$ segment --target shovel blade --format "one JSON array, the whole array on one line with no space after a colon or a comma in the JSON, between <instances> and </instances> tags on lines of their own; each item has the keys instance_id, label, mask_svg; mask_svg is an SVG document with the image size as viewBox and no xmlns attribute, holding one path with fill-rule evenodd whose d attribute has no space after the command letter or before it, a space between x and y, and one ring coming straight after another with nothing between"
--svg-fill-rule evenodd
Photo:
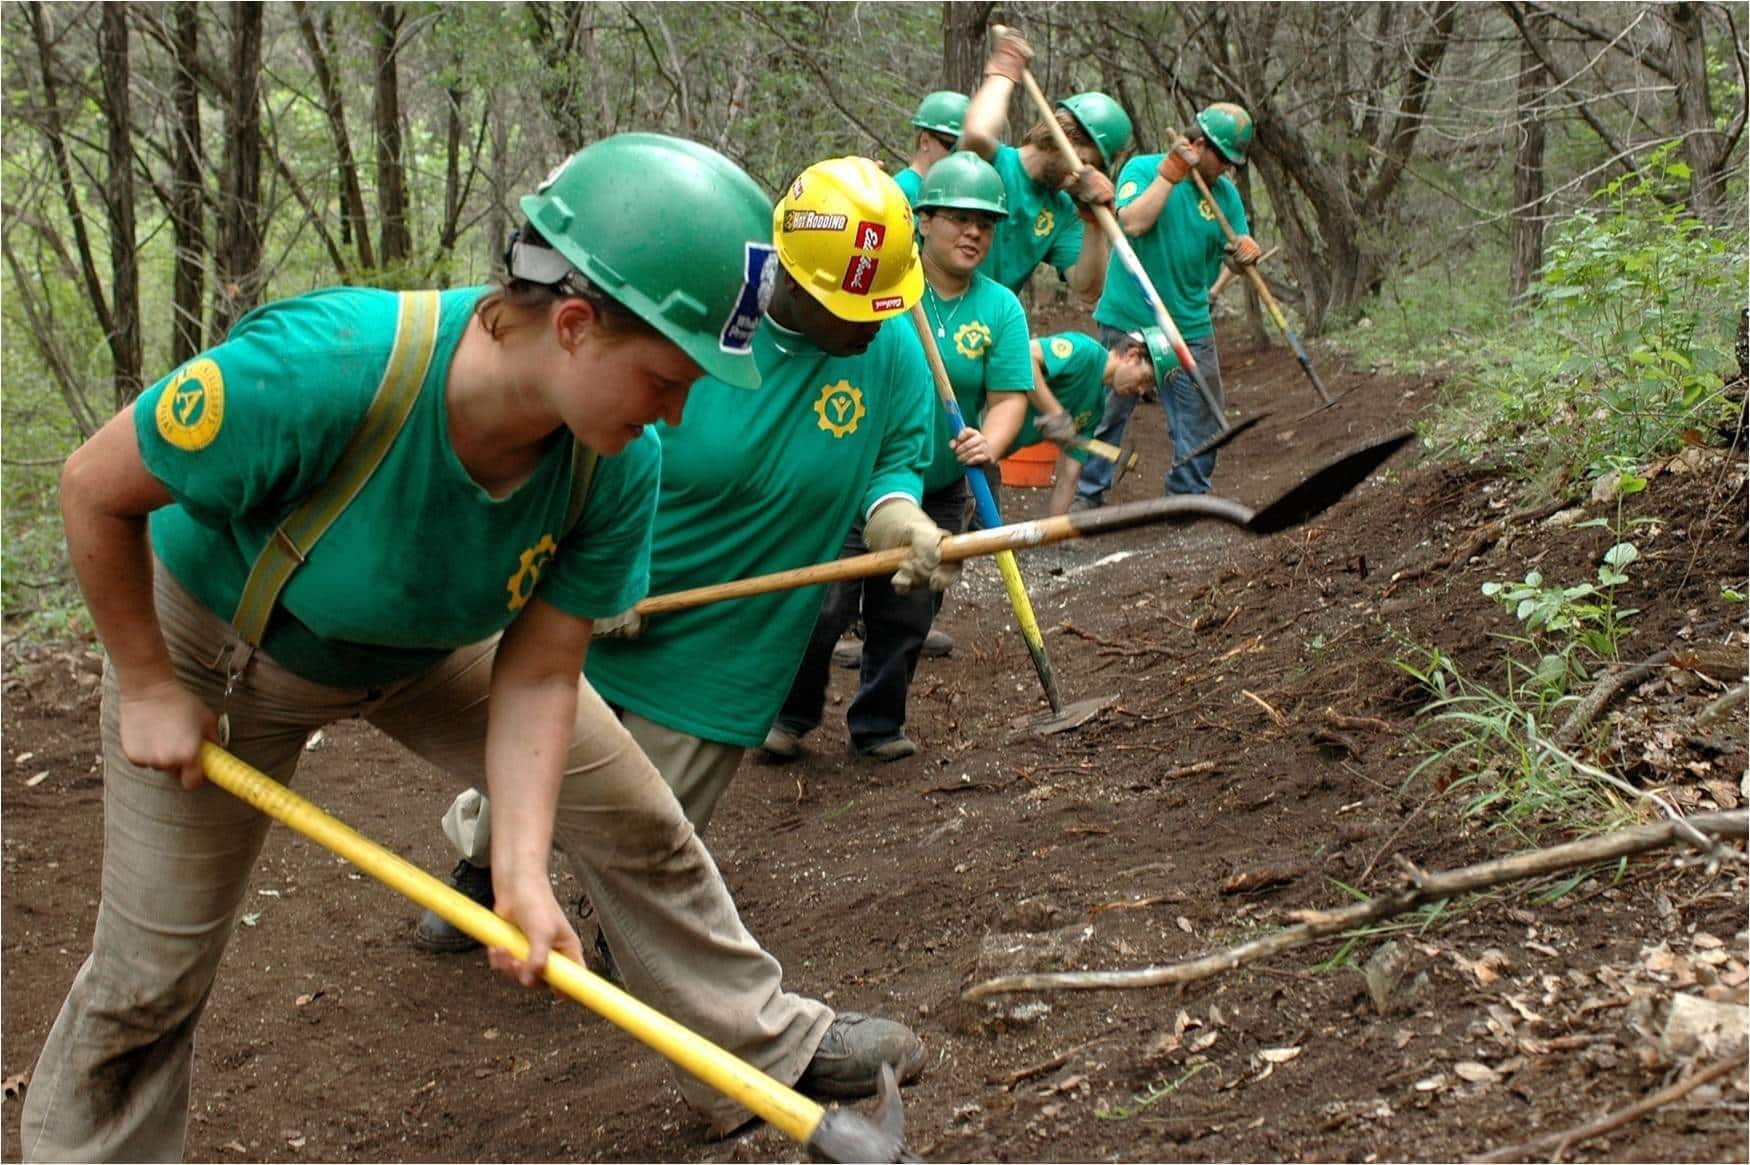
<instances>
[{"instance_id":1,"label":"shovel blade","mask_svg":"<svg viewBox=\"0 0 1750 1165\"><path fill-rule=\"evenodd\" d=\"M1270 416L1270 412L1263 412L1229 426L1173 462L1173 468L1180 467L1201 456L1225 446Z\"/></svg>"},{"instance_id":2,"label":"shovel blade","mask_svg":"<svg viewBox=\"0 0 1750 1165\"><path fill-rule=\"evenodd\" d=\"M1247 527L1254 533L1267 535L1291 528L1310 520L1341 500L1404 446L1415 439L1414 431L1404 430L1371 442L1331 462L1252 515Z\"/></svg>"},{"instance_id":3,"label":"shovel blade","mask_svg":"<svg viewBox=\"0 0 1750 1165\"><path fill-rule=\"evenodd\" d=\"M879 1078L876 1109L872 1120L849 1108L828 1109L807 1145L811 1158L818 1161L839 1162L921 1162L904 1144L904 1113L896 1077L892 1066L883 1064Z\"/></svg>"}]
</instances>

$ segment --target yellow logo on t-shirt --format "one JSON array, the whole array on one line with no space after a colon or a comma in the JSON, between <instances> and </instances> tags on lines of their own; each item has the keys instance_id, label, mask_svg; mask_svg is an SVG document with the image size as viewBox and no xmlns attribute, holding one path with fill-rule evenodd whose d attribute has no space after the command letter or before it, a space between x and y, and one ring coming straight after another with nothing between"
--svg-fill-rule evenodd
<instances>
[{"instance_id":1,"label":"yellow logo on t-shirt","mask_svg":"<svg viewBox=\"0 0 1750 1165\"><path fill-rule=\"evenodd\" d=\"M965 358L975 360L985 356L992 340L991 330L983 322L971 321L958 328L953 337L957 352Z\"/></svg>"},{"instance_id":2,"label":"yellow logo on t-shirt","mask_svg":"<svg viewBox=\"0 0 1750 1165\"><path fill-rule=\"evenodd\" d=\"M817 413L819 428L830 433L837 439L854 433L867 412L861 390L842 379L834 384L824 386L812 409Z\"/></svg>"},{"instance_id":3,"label":"yellow logo on t-shirt","mask_svg":"<svg viewBox=\"0 0 1750 1165\"><path fill-rule=\"evenodd\" d=\"M175 447L191 452L203 449L215 439L223 422L224 394L222 371L211 358L202 358L192 362L175 374L160 396L155 412L156 426L162 437Z\"/></svg>"},{"instance_id":4,"label":"yellow logo on t-shirt","mask_svg":"<svg viewBox=\"0 0 1750 1165\"><path fill-rule=\"evenodd\" d=\"M1130 181L1124 183L1119 189L1116 196L1121 199L1127 199L1133 196L1136 192L1137 186L1134 181Z\"/></svg>"},{"instance_id":5,"label":"yellow logo on t-shirt","mask_svg":"<svg viewBox=\"0 0 1750 1165\"><path fill-rule=\"evenodd\" d=\"M1056 337L1051 342L1051 350L1053 355L1060 359L1068 358L1073 352L1073 343L1064 337Z\"/></svg>"},{"instance_id":6,"label":"yellow logo on t-shirt","mask_svg":"<svg viewBox=\"0 0 1750 1165\"><path fill-rule=\"evenodd\" d=\"M1053 232L1055 224L1055 218L1050 208L1042 208L1035 220L1033 231L1036 237L1046 237Z\"/></svg>"},{"instance_id":7,"label":"yellow logo on t-shirt","mask_svg":"<svg viewBox=\"0 0 1750 1165\"><path fill-rule=\"evenodd\" d=\"M557 547L551 535L544 533L536 544L521 553L518 571L506 582L510 597L507 609L514 611L520 610L532 596L544 567L550 562Z\"/></svg>"},{"instance_id":8,"label":"yellow logo on t-shirt","mask_svg":"<svg viewBox=\"0 0 1750 1165\"><path fill-rule=\"evenodd\" d=\"M1197 207L1199 215L1206 221L1214 221L1214 212L1209 202L1201 198L1197 200Z\"/></svg>"}]
</instances>

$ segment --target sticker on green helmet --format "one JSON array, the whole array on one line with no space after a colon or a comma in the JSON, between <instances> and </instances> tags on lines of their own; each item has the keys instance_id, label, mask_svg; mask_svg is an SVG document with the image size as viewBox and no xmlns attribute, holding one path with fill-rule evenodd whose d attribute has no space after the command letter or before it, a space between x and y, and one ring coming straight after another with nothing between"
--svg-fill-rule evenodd
<instances>
[{"instance_id":1,"label":"sticker on green helmet","mask_svg":"<svg viewBox=\"0 0 1750 1165\"><path fill-rule=\"evenodd\" d=\"M748 242L745 254L745 276L741 291L719 337L719 350L732 353L744 353L750 350L753 337L771 299L778 267L775 247L768 244Z\"/></svg>"}]
</instances>

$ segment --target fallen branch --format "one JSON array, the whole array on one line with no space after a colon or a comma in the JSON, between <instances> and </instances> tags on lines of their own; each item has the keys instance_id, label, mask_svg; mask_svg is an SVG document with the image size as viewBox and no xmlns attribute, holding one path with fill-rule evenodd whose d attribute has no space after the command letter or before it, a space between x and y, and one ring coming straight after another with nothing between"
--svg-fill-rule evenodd
<instances>
[{"instance_id":1,"label":"fallen branch","mask_svg":"<svg viewBox=\"0 0 1750 1165\"><path fill-rule=\"evenodd\" d=\"M1324 937L1407 912L1423 905L1504 883L1611 860L1688 841L1686 831L1721 837L1743 838L1750 834L1750 812L1708 814L1620 830L1606 835L1513 855L1450 871L1410 874L1403 888L1333 912L1297 911L1298 924L1196 960L1139 970L1038 973L998 977L971 986L961 996L968 1001L1007 992L1056 989L1129 989L1181 984L1201 980Z\"/></svg>"},{"instance_id":2,"label":"fallen branch","mask_svg":"<svg viewBox=\"0 0 1750 1165\"><path fill-rule=\"evenodd\" d=\"M1337 728L1352 731L1359 730L1391 735L1394 731L1392 725L1382 719L1371 717L1346 715L1337 711L1333 706L1327 706L1324 713L1327 720Z\"/></svg>"},{"instance_id":3,"label":"fallen branch","mask_svg":"<svg viewBox=\"0 0 1750 1165\"><path fill-rule=\"evenodd\" d=\"M1592 690L1576 707L1556 732L1554 740L1564 745L1572 742L1577 734L1596 718L1621 691L1648 678L1653 672L1671 661L1672 651L1667 648L1635 665L1613 669L1597 681Z\"/></svg>"},{"instance_id":4,"label":"fallen branch","mask_svg":"<svg viewBox=\"0 0 1750 1165\"><path fill-rule=\"evenodd\" d=\"M1529 1141L1499 1149L1473 1159L1478 1162L1522 1161L1553 1147L1558 1160L1572 1145L1614 1130L1680 1099L1694 1089L1735 1069L1743 1069L1744 1061L1733 1058L1719 1061L1613 1114L1574 1128L1541 1136Z\"/></svg>"},{"instance_id":5,"label":"fallen branch","mask_svg":"<svg viewBox=\"0 0 1750 1165\"><path fill-rule=\"evenodd\" d=\"M1401 583L1416 580L1438 571L1443 571L1478 555L1498 541L1510 525L1519 521L1541 521L1569 506L1572 500L1564 498L1544 505L1520 510L1488 522L1474 530L1468 538L1443 559L1433 563L1400 571L1393 574L1380 598L1389 598Z\"/></svg>"}]
</instances>

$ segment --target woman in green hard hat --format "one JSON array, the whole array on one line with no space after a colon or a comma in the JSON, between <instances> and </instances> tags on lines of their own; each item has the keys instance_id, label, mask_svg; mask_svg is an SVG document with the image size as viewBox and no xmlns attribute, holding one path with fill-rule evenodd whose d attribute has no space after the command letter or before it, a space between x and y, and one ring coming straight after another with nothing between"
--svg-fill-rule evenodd
<instances>
[{"instance_id":1,"label":"woman in green hard hat","mask_svg":"<svg viewBox=\"0 0 1750 1165\"><path fill-rule=\"evenodd\" d=\"M1112 203L1111 169L1132 138L1131 120L1119 104L1103 93L1080 93L1057 104L1056 119L1083 164L1079 172L1064 158L1044 120L1031 127L1018 148L1001 144L1000 135L1011 99L1033 54L1023 38L1005 31L987 62L983 83L972 98L965 115L960 145L991 162L1002 177L1008 201L1007 215L997 231L983 271L1017 294L1031 279L1037 266L1044 262L1056 269L1079 298L1092 303L1106 278L1108 246L1093 217L1092 205ZM1093 227L1093 238L1084 242L1087 227Z\"/></svg>"},{"instance_id":2,"label":"woman in green hard hat","mask_svg":"<svg viewBox=\"0 0 1750 1165\"><path fill-rule=\"evenodd\" d=\"M1002 181L990 164L975 154L961 150L936 163L925 178L916 205L924 281L923 312L968 427L955 434L940 403L930 408L932 432L923 467L923 509L932 514L959 511L942 524L957 532L965 528L965 469L995 464L1022 424L1032 383L1026 314L1014 294L979 271L1006 207ZM831 654L840 637L861 614L864 630L860 685L845 714L852 753L883 763L915 754L919 746L904 732L909 688L924 641L943 600L939 592L896 593L884 578L835 583L829 590L806 652L764 749L771 757L788 758L798 754L801 740L823 717ZM844 553L861 553L865 547L853 536Z\"/></svg>"},{"instance_id":3,"label":"woman in green hard hat","mask_svg":"<svg viewBox=\"0 0 1750 1165\"><path fill-rule=\"evenodd\" d=\"M242 318L225 339L152 386L68 459L60 490L70 558L106 653L102 722L105 810L102 898L91 949L38 1059L21 1119L24 1159L177 1160L185 1148L193 1038L270 820L202 778L200 745L214 740L281 781L292 778L308 734L339 717L363 717L463 785L488 784L498 805L497 911L528 934L528 959L492 952L492 966L532 985L551 950L580 958L580 945L548 882L549 852L557 841L591 894L630 989L670 1017L771 1072L799 1076L827 1034L823 1007L781 991L778 966L743 929L719 874L663 780L580 674L594 619L626 609L646 591L660 452L650 423L679 423L690 386L702 371L748 389L759 383L751 346L770 284L770 201L721 154L680 139L635 133L585 147L521 203L528 222L510 246L502 285L404 294L342 287L269 304ZM256 594L250 578L258 561L284 582ZM628 172L658 178L666 213L654 215L649 181L627 182ZM311 519L313 499L334 519Z\"/></svg>"},{"instance_id":4,"label":"woman in green hard hat","mask_svg":"<svg viewBox=\"0 0 1750 1165\"><path fill-rule=\"evenodd\" d=\"M924 96L909 124L916 130L913 154L907 166L893 177L911 205L916 206L923 179L935 163L955 150L969 99L966 95L952 91L936 91Z\"/></svg>"}]
</instances>

